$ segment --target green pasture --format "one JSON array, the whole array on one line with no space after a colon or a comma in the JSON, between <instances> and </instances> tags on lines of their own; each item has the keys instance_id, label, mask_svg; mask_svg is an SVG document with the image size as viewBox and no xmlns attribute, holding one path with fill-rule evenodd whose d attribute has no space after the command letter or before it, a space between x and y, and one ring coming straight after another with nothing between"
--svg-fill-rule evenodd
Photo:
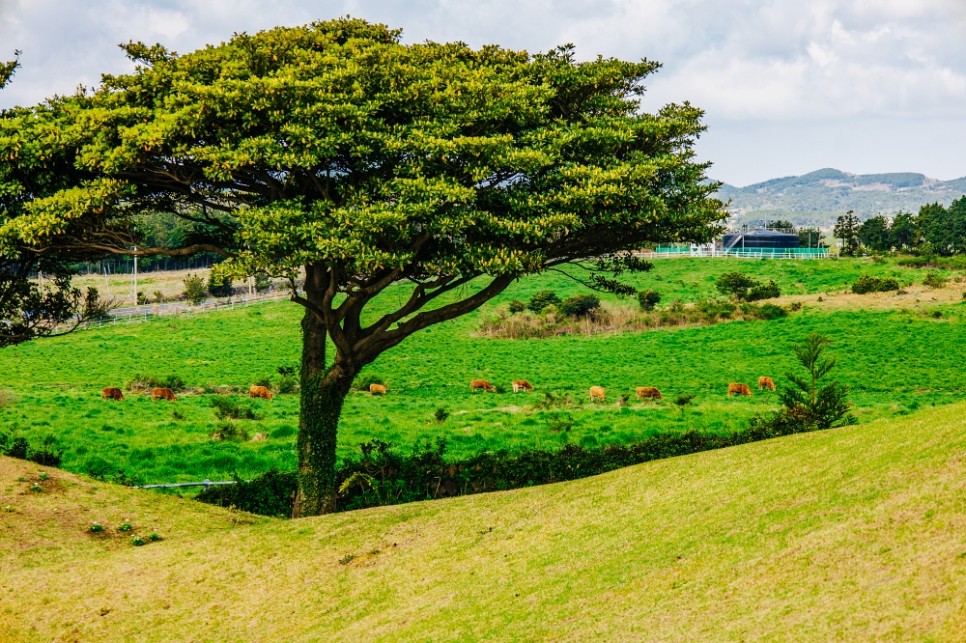
<instances>
[{"instance_id":1,"label":"green pasture","mask_svg":"<svg viewBox=\"0 0 966 643\"><path fill-rule=\"evenodd\" d=\"M966 398L964 305L957 303L921 310L823 312L809 308L781 320L724 323L713 326L591 336L574 335L535 340L487 339L475 335L481 319L514 298L525 299L540 289L555 289L563 296L580 292L580 286L556 273L521 281L481 311L413 336L369 366L362 376L378 376L390 389L384 398L353 391L344 410L339 456L358 454L358 444L373 438L391 442L406 450L425 440L445 439L452 458L488 449L534 447L556 449L568 442L589 446L635 441L656 431L682 430L729 431L743 428L752 415L778 407L777 395L766 392L747 398L727 398L728 382L755 384L759 375L771 375L780 387L792 368L791 347L812 331L829 336L838 364L832 375L850 387L860 421L905 414L924 407L946 404ZM249 400L244 393L228 393L254 408L257 419L231 421L251 437L262 433L264 440L216 441L210 436L221 430L210 401L226 386L242 392L258 379L277 376L276 367L298 364L300 308L286 301L85 331L0 351L0 431L37 442L50 434L64 450L65 469L112 476L118 469L146 483L248 477L273 467L289 469L295 466L293 444L298 425L298 395L279 395L273 400ZM786 294L842 291L860 274L897 277L904 284L919 283L926 272L868 260L776 261L665 259L656 263L655 271L633 279L662 293L662 304L677 299L692 301L712 295L719 274L738 269L759 279L774 279ZM102 386L126 386L136 375L180 376L191 390L171 404L126 390L122 403L100 400ZM468 383L481 377L509 390L512 379L527 379L537 388L533 393L470 393ZM638 402L632 397L635 386L658 386L666 398L660 402ZM586 390L593 384L607 388L605 404L591 404ZM680 393L696 396L683 410L672 402ZM632 396L627 407L616 404L621 395ZM449 414L443 422L435 419L438 408Z\"/></svg>"}]
</instances>

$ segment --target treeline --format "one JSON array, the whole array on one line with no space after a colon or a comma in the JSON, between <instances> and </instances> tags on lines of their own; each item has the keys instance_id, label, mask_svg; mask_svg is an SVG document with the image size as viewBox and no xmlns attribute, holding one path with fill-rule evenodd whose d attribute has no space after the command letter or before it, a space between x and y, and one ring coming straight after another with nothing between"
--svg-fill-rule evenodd
<instances>
[{"instance_id":1,"label":"treeline","mask_svg":"<svg viewBox=\"0 0 966 643\"><path fill-rule=\"evenodd\" d=\"M139 247L174 248L184 245L200 235L199 226L197 222L179 216L172 212L158 212L149 216L143 215L134 218L133 225L139 239ZM137 266L139 271L146 272L165 270L192 270L210 268L224 259L217 254L212 252L203 252L191 256L175 257L160 255L139 257ZM81 263L76 266L76 272L106 274L129 273L133 270L134 258L129 256L114 256L96 261Z\"/></svg>"},{"instance_id":2,"label":"treeline","mask_svg":"<svg viewBox=\"0 0 966 643\"><path fill-rule=\"evenodd\" d=\"M917 214L901 212L889 219L881 214L860 222L852 211L838 218L833 234L842 241L841 255L854 256L866 250L875 252L902 251L928 256L948 256L966 254L966 195L955 200L947 207L937 203L922 206Z\"/></svg>"}]
</instances>

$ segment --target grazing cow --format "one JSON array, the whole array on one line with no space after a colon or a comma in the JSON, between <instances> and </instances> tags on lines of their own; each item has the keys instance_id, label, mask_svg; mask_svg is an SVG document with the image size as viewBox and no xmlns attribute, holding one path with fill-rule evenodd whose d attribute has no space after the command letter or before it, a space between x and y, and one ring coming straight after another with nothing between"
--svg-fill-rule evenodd
<instances>
[{"instance_id":1,"label":"grazing cow","mask_svg":"<svg viewBox=\"0 0 966 643\"><path fill-rule=\"evenodd\" d=\"M728 388L728 394L729 398L732 394L736 394L749 396L753 395L748 385L743 383L729 383Z\"/></svg>"},{"instance_id":2,"label":"grazing cow","mask_svg":"<svg viewBox=\"0 0 966 643\"><path fill-rule=\"evenodd\" d=\"M533 391L533 386L526 380L514 380L512 383L512 389L514 393L521 391L527 392L528 391Z\"/></svg>"},{"instance_id":3,"label":"grazing cow","mask_svg":"<svg viewBox=\"0 0 966 643\"><path fill-rule=\"evenodd\" d=\"M274 397L271 392L266 386L254 385L250 387L249 394L250 398L262 398L270 400Z\"/></svg>"},{"instance_id":4,"label":"grazing cow","mask_svg":"<svg viewBox=\"0 0 966 643\"><path fill-rule=\"evenodd\" d=\"M384 396L387 392L387 387L384 385L376 383L371 383L369 386L369 391L371 395L382 395Z\"/></svg>"},{"instance_id":5,"label":"grazing cow","mask_svg":"<svg viewBox=\"0 0 966 643\"><path fill-rule=\"evenodd\" d=\"M604 402L605 398L605 388L598 386L593 386L589 388L589 393L591 401L595 401Z\"/></svg>"},{"instance_id":6,"label":"grazing cow","mask_svg":"<svg viewBox=\"0 0 966 643\"><path fill-rule=\"evenodd\" d=\"M102 389L102 398L105 400L116 400L120 401L123 400L123 395L120 389L115 387L106 387Z\"/></svg>"},{"instance_id":7,"label":"grazing cow","mask_svg":"<svg viewBox=\"0 0 966 643\"><path fill-rule=\"evenodd\" d=\"M758 389L761 390L765 389L776 390L775 384L772 378L767 376L760 376L758 379Z\"/></svg>"},{"instance_id":8,"label":"grazing cow","mask_svg":"<svg viewBox=\"0 0 966 643\"><path fill-rule=\"evenodd\" d=\"M637 399L663 399L663 397L659 390L655 387L636 387L636 393Z\"/></svg>"},{"instance_id":9,"label":"grazing cow","mask_svg":"<svg viewBox=\"0 0 966 643\"><path fill-rule=\"evenodd\" d=\"M176 401L177 398L173 391L169 388L163 387L157 387L152 389L152 400L163 399L169 401Z\"/></svg>"},{"instance_id":10,"label":"grazing cow","mask_svg":"<svg viewBox=\"0 0 966 643\"><path fill-rule=\"evenodd\" d=\"M495 387L486 380L482 379L473 379L470 383L471 392L480 389L487 391L494 392L496 391Z\"/></svg>"}]
</instances>

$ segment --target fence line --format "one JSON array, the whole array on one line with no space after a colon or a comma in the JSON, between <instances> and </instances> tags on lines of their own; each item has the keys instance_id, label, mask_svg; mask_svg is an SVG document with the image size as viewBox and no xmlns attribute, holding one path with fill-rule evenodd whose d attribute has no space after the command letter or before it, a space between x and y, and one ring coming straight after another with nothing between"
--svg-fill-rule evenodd
<instances>
[{"instance_id":1,"label":"fence line","mask_svg":"<svg viewBox=\"0 0 966 643\"><path fill-rule=\"evenodd\" d=\"M139 489L174 488L198 486L204 486L207 490L210 486L227 485L232 485L237 483L237 481L213 481L206 479L204 481L198 482L173 483L133 486L130 488Z\"/></svg>"},{"instance_id":2,"label":"fence line","mask_svg":"<svg viewBox=\"0 0 966 643\"><path fill-rule=\"evenodd\" d=\"M153 319L167 316L188 315L198 314L214 310L253 305L269 301L277 301L288 297L288 291L275 291L266 295L259 295L221 300L213 300L207 301L197 306L181 303L156 304L122 308L113 310L108 313L109 318L90 321L81 326L80 330L95 329L121 324L140 323Z\"/></svg>"},{"instance_id":3,"label":"fence line","mask_svg":"<svg viewBox=\"0 0 966 643\"><path fill-rule=\"evenodd\" d=\"M829 248L732 248L728 249L710 248L702 246L694 247L672 247L660 247L652 251L642 251L633 253L636 257L649 259L662 258L689 257L715 258L734 257L740 258L779 259L823 259L829 257Z\"/></svg>"}]
</instances>

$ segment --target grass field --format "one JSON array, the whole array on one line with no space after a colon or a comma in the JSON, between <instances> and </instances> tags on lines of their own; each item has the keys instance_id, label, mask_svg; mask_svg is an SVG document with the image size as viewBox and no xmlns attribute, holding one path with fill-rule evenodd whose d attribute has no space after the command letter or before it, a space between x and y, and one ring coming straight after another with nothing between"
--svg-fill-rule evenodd
<instances>
[{"instance_id":1,"label":"grass field","mask_svg":"<svg viewBox=\"0 0 966 643\"><path fill-rule=\"evenodd\" d=\"M646 464L575 482L291 521L266 519L92 481L23 461L0 458L0 631L9 642L45 640L161 641L184 640L388 641L403 640L899 640L960 641L966 628L966 404L960 403L911 415ZM147 538L153 532L163 539L135 548L131 536Z\"/></svg>"},{"instance_id":2,"label":"grass field","mask_svg":"<svg viewBox=\"0 0 966 643\"><path fill-rule=\"evenodd\" d=\"M420 441L444 438L453 458L487 449L539 446L552 449L571 441L585 446L636 440L657 431L691 429L727 431L743 428L753 414L778 407L773 392L731 400L724 395L728 381L754 383L759 375L772 375L781 387L786 372L795 368L789 348L810 332L821 332L834 341L830 351L839 361L832 375L850 387L860 421L911 413L921 408L944 405L966 398L966 380L962 368L966 338L961 280L937 291L920 287L925 272L864 259L797 262L671 259L658 262L654 271L639 278L639 285L661 291L664 302L697 300L711 295L716 277L738 269L760 279L773 279L782 287L783 299L800 301L805 307L787 319L591 336L575 335L539 340L486 339L476 335L482 319L515 298L524 300L540 289L556 289L563 295L579 292L579 287L559 274L523 280L481 311L414 336L370 366L364 374L379 376L391 389L385 399L353 392L346 407L340 437L340 456L354 455L360 442L376 437L407 450ZM259 419L233 421L250 435L263 434L265 441L214 441L210 436L220 430L211 402L227 386L241 392L258 379L275 375L277 366L298 364L300 309L286 301L86 331L0 351L0 431L38 441L51 434L65 450L63 466L72 471L109 475L121 470L146 484L255 475L272 467L293 469L298 396L281 394L272 401L237 399L253 406ZM130 392L120 404L100 400L102 386L123 386L139 375L167 376L177 374L193 389L174 403L155 402ZM859 274L897 277L908 293L858 296L843 293ZM533 394L470 394L468 380L481 377L508 388L511 379L526 378L538 389ZM659 387L667 398L661 403L633 401L622 409L616 399L645 385ZM609 402L599 406L586 399L589 385L606 386ZM696 397L683 412L670 401L683 392ZM434 418L441 407L450 415L443 423Z\"/></svg>"}]
</instances>

